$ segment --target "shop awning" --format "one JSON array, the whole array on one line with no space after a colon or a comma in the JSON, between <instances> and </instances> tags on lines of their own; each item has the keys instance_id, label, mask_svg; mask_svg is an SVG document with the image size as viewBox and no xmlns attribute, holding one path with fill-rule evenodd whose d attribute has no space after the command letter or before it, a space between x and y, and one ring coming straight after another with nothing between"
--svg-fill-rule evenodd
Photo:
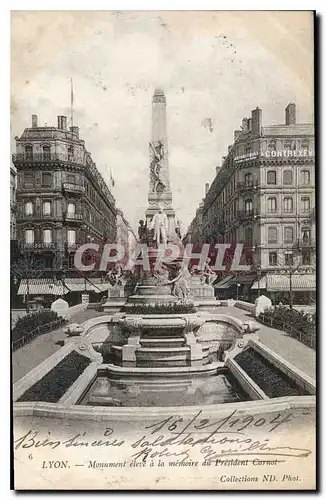
<instances>
[{"instance_id":1,"label":"shop awning","mask_svg":"<svg viewBox=\"0 0 326 500\"><path fill-rule=\"evenodd\" d=\"M214 288L221 289L225 289L229 288L233 286L237 286L238 284L243 285L251 285L256 277L252 274L248 273L247 274L243 274L228 276L221 280L221 281L214 285Z\"/></svg>"},{"instance_id":2,"label":"shop awning","mask_svg":"<svg viewBox=\"0 0 326 500\"><path fill-rule=\"evenodd\" d=\"M266 289L266 276L262 276L258 282L258 280L254 282L251 288L252 289Z\"/></svg>"},{"instance_id":3,"label":"shop awning","mask_svg":"<svg viewBox=\"0 0 326 500\"><path fill-rule=\"evenodd\" d=\"M100 293L107 290L110 286L109 283L101 283L100 278L87 279L81 278L66 278L64 281L66 286L67 286L69 291L73 292L92 291L96 293Z\"/></svg>"},{"instance_id":4,"label":"shop awning","mask_svg":"<svg viewBox=\"0 0 326 500\"><path fill-rule=\"evenodd\" d=\"M69 292L69 289L63 285L61 281L55 282L51 279L29 279L29 295L53 295L55 296L64 295ZM18 291L18 295L27 295L27 280L22 278Z\"/></svg>"},{"instance_id":5,"label":"shop awning","mask_svg":"<svg viewBox=\"0 0 326 500\"><path fill-rule=\"evenodd\" d=\"M75 292L73 291L81 292L86 290L87 292L92 291L96 293L100 293L106 291L110 286L110 284L106 282L101 283L100 278L87 279L85 284L85 278L67 278L63 281L55 281L50 278L42 278L40 279L29 279L29 294L32 295L55 295L53 296L65 295L70 292ZM27 280L22 278L18 291L18 295L26 295L27 291Z\"/></svg>"},{"instance_id":6,"label":"shop awning","mask_svg":"<svg viewBox=\"0 0 326 500\"><path fill-rule=\"evenodd\" d=\"M214 288L219 289L226 289L232 286L232 281L233 283L234 277L232 276L228 276L224 278L219 282L215 284L214 283Z\"/></svg>"},{"instance_id":7,"label":"shop awning","mask_svg":"<svg viewBox=\"0 0 326 500\"><path fill-rule=\"evenodd\" d=\"M280 274L268 274L260 280L260 288L266 288L266 291L290 291L290 275ZM292 291L316 291L316 276L311 274L312 275L304 274L292 274ZM256 281L251 288L254 289L258 289L258 281Z\"/></svg>"}]
</instances>

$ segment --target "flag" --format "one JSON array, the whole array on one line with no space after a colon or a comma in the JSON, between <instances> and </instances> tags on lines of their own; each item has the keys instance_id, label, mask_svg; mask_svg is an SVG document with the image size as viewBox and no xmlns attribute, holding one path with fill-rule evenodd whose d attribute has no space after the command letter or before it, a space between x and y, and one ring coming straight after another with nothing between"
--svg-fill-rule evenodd
<instances>
[{"instance_id":1,"label":"flag","mask_svg":"<svg viewBox=\"0 0 326 500\"><path fill-rule=\"evenodd\" d=\"M112 170L110 168L110 179L112 187L116 186L115 185L115 181L112 174Z\"/></svg>"}]
</instances>

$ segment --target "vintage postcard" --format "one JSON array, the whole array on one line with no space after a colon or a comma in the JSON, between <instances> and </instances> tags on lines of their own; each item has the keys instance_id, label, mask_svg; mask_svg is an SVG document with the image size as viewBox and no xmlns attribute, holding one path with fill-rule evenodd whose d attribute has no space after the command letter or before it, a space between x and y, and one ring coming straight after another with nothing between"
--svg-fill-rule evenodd
<instances>
[{"instance_id":1,"label":"vintage postcard","mask_svg":"<svg viewBox=\"0 0 326 500\"><path fill-rule=\"evenodd\" d=\"M21 490L316 490L316 239L314 116L314 12L306 11L15 11L11 12L11 161L10 165L12 405L14 489Z\"/></svg>"}]
</instances>

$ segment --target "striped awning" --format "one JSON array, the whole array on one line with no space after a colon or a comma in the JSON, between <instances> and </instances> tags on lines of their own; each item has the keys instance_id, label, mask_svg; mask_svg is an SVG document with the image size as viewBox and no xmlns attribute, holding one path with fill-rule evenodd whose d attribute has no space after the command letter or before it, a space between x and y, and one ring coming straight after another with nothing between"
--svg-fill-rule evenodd
<instances>
[{"instance_id":1,"label":"striped awning","mask_svg":"<svg viewBox=\"0 0 326 500\"><path fill-rule=\"evenodd\" d=\"M228 276L221 280L221 281L214 285L214 288L221 289L225 289L229 288L233 286L242 285L251 285L256 277L251 273L246 273L244 274L243 274Z\"/></svg>"},{"instance_id":2,"label":"striped awning","mask_svg":"<svg viewBox=\"0 0 326 500\"><path fill-rule=\"evenodd\" d=\"M65 284L68 288L68 290L73 292L86 291L92 291L96 293L100 293L107 290L110 286L109 283L101 283L100 279L92 278L94 279L74 278L65 278Z\"/></svg>"},{"instance_id":3,"label":"striped awning","mask_svg":"<svg viewBox=\"0 0 326 500\"><path fill-rule=\"evenodd\" d=\"M291 278L290 275L276 274L268 274L260 280L259 287L257 280L253 285L251 289L266 288L266 291L290 291L290 287L293 291L316 291L316 276L312 274L293 274ZM290 281L292 278L292 285L290 285Z\"/></svg>"},{"instance_id":4,"label":"striped awning","mask_svg":"<svg viewBox=\"0 0 326 500\"><path fill-rule=\"evenodd\" d=\"M45 279L29 279L29 295L53 295L55 296L64 295L69 291L67 287L64 286L62 282L59 281L55 282L51 279L43 278ZM27 295L27 280L22 278L18 291L18 295Z\"/></svg>"},{"instance_id":5,"label":"striped awning","mask_svg":"<svg viewBox=\"0 0 326 500\"><path fill-rule=\"evenodd\" d=\"M235 278L232 276L228 276L224 278L221 281L216 284L214 284L214 288L219 289L226 289L233 285L234 284Z\"/></svg>"}]
</instances>

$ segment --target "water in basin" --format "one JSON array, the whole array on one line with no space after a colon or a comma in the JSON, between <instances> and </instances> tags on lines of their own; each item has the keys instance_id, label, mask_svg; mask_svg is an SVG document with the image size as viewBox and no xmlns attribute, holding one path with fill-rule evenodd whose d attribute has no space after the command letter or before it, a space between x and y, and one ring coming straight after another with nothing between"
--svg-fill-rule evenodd
<instances>
[{"instance_id":1,"label":"water in basin","mask_svg":"<svg viewBox=\"0 0 326 500\"><path fill-rule=\"evenodd\" d=\"M120 380L112 379L105 377L99 377L95 380L79 403L83 405L106 406L141 407L155 406L156 407L205 405L226 403L243 401L248 399L235 380L227 371L214 376L193 378L185 380L157 379L155 380L145 379L129 380L131 379Z\"/></svg>"}]
</instances>

